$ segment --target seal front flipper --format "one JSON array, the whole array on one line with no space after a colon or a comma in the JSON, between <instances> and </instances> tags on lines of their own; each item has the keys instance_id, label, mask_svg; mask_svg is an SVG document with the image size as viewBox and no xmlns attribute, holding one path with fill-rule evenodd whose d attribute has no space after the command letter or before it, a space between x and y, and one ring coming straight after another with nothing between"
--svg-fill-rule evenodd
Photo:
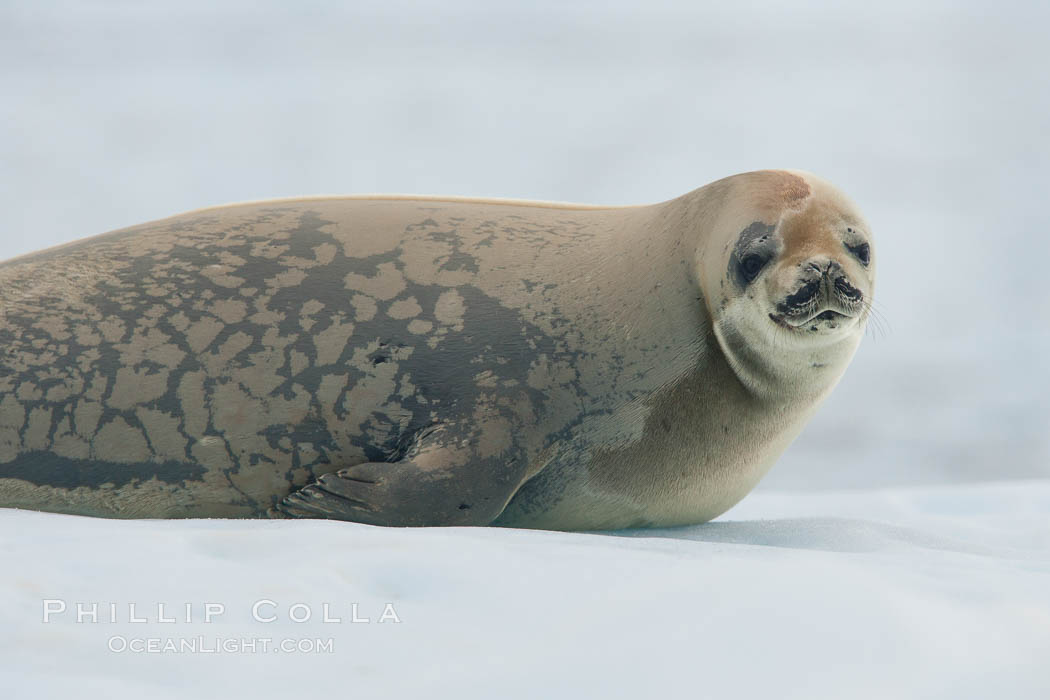
<instances>
[{"instance_id":1,"label":"seal front flipper","mask_svg":"<svg viewBox=\"0 0 1050 700\"><path fill-rule=\"evenodd\" d=\"M500 514L523 480L505 462L496 464L493 458L474 460L466 464L455 461L462 451L438 449L395 463L372 462L360 464L320 476L317 481L289 495L274 506L272 515L280 517L334 519L389 526L445 526L488 525Z\"/></svg>"}]
</instances>

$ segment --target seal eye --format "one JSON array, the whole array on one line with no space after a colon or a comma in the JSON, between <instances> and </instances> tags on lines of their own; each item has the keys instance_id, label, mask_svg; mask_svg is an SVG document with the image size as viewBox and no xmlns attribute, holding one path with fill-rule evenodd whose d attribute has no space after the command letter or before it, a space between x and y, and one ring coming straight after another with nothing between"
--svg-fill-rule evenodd
<instances>
[{"instance_id":1,"label":"seal eye","mask_svg":"<svg viewBox=\"0 0 1050 700\"><path fill-rule=\"evenodd\" d=\"M864 243L854 246L846 245L847 249L858 258L859 261L865 266L869 264L870 258L870 247L868 243Z\"/></svg>"},{"instance_id":2,"label":"seal eye","mask_svg":"<svg viewBox=\"0 0 1050 700\"><path fill-rule=\"evenodd\" d=\"M753 281L758 275L766 264L767 260L761 256L756 254L752 254L744 257L740 264L740 268L743 275L747 282Z\"/></svg>"}]
</instances>

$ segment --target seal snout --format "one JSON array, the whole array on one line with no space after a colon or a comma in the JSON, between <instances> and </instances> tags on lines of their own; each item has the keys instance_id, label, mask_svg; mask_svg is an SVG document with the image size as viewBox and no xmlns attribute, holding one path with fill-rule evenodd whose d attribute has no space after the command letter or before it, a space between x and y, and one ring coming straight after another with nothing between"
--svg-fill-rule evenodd
<instances>
[{"instance_id":1,"label":"seal snout","mask_svg":"<svg viewBox=\"0 0 1050 700\"><path fill-rule=\"evenodd\" d=\"M854 316L862 304L864 295L851 281L843 267L836 261L824 258L819 260L811 260L799 265L802 271L798 287L777 304L776 313L769 316L778 324L798 328L817 322L826 323L829 328L837 327L838 322ZM814 325L811 330L818 328Z\"/></svg>"}]
</instances>

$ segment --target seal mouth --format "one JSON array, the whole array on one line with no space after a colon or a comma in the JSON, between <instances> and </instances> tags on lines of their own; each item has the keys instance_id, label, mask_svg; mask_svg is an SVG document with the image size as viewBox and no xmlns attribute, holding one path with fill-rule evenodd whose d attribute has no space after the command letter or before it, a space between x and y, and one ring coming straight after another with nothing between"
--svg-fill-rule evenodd
<instances>
[{"instance_id":1,"label":"seal mouth","mask_svg":"<svg viewBox=\"0 0 1050 700\"><path fill-rule=\"evenodd\" d=\"M828 309L823 311L803 322L803 324L819 321L837 321L850 318L848 315L838 311Z\"/></svg>"},{"instance_id":2,"label":"seal mouth","mask_svg":"<svg viewBox=\"0 0 1050 700\"><path fill-rule=\"evenodd\" d=\"M812 324L825 324L829 328L836 328L838 324L852 318L850 315L831 309L825 309L805 319L797 321L790 320L784 315L770 313L769 316L777 325L793 330L801 330L806 326ZM816 330L817 326L813 326L810 330Z\"/></svg>"}]
</instances>

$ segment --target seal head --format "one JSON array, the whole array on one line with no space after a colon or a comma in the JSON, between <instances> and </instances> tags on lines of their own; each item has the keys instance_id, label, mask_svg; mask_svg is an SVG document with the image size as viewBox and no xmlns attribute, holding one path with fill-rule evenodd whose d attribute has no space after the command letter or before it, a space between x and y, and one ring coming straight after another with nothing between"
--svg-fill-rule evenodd
<instances>
[{"instance_id":1,"label":"seal head","mask_svg":"<svg viewBox=\"0 0 1050 700\"><path fill-rule=\"evenodd\" d=\"M746 196L729 196L721 221L700 254L701 281L720 346L741 381L757 393L783 393L786 384L803 393L822 393L832 388L806 370L829 369L837 378L856 350L868 318L875 280L875 257L870 228L849 199L829 183L813 175L788 170L740 175L731 186L745 188ZM741 182L761 177L766 182Z\"/></svg>"}]
</instances>

